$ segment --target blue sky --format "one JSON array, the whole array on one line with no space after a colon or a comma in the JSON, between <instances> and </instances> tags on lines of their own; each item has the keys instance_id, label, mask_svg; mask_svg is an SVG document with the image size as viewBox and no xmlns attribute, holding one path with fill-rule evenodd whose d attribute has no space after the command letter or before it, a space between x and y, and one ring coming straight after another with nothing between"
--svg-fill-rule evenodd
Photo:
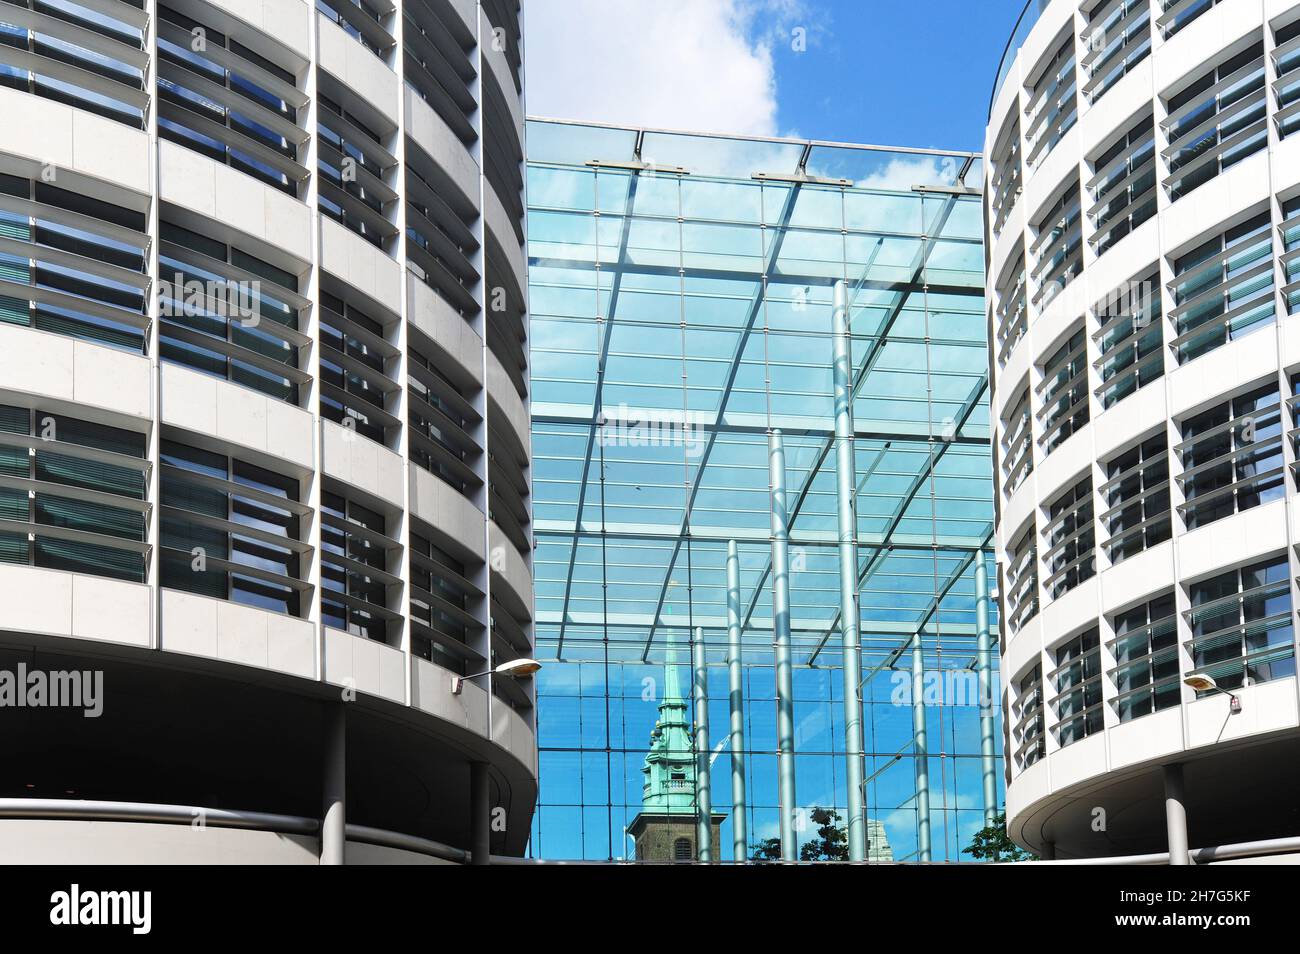
<instances>
[{"instance_id":1,"label":"blue sky","mask_svg":"<svg viewBox=\"0 0 1300 954\"><path fill-rule=\"evenodd\" d=\"M1024 0L529 0L525 5L529 112L534 115L721 132L754 133L925 147L980 150L988 100L1000 56Z\"/></svg>"}]
</instances>

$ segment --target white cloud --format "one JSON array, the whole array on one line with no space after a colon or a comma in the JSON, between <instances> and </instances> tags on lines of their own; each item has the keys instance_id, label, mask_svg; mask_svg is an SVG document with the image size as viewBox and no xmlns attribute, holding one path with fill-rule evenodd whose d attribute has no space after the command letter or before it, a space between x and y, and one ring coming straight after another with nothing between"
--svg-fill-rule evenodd
<instances>
[{"instance_id":1,"label":"white cloud","mask_svg":"<svg viewBox=\"0 0 1300 954\"><path fill-rule=\"evenodd\" d=\"M528 110L531 115L654 127L775 136L777 128L777 88L771 48L800 10L797 0L530 0L525 5Z\"/></svg>"},{"instance_id":2,"label":"white cloud","mask_svg":"<svg viewBox=\"0 0 1300 954\"><path fill-rule=\"evenodd\" d=\"M955 182L959 167L957 158L919 155L911 158L891 159L885 166L857 183L862 188L896 191L909 191L915 186L921 185L940 186L952 186Z\"/></svg>"}]
</instances>

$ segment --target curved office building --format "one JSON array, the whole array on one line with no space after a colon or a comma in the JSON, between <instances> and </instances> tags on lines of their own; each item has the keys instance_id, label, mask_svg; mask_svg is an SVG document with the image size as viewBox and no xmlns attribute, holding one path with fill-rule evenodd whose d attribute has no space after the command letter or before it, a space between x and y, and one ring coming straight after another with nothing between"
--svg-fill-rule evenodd
<instances>
[{"instance_id":1,"label":"curved office building","mask_svg":"<svg viewBox=\"0 0 1300 954\"><path fill-rule=\"evenodd\" d=\"M1300 5L1291 0L1032 0L1008 48L992 102L986 142L990 320L1009 831L1017 841L1049 856L1072 858L1165 851L1183 863L1181 813L1192 849L1295 835L1300 827L1293 796L1300 774L1295 635L1300 518L1296 467L1300 385Z\"/></svg>"},{"instance_id":2,"label":"curved office building","mask_svg":"<svg viewBox=\"0 0 1300 954\"><path fill-rule=\"evenodd\" d=\"M4 739L0 834L13 861L460 861L523 851L537 789L532 680L482 676L483 671L533 654L520 2L512 0L19 0L0 12L0 596L0 732Z\"/></svg>"}]
</instances>

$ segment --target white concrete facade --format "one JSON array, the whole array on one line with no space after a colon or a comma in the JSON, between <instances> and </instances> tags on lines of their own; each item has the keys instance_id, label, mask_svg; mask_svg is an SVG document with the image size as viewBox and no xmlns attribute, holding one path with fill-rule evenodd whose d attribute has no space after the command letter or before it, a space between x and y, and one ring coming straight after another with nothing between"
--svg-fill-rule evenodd
<instances>
[{"instance_id":1,"label":"white concrete facade","mask_svg":"<svg viewBox=\"0 0 1300 954\"><path fill-rule=\"evenodd\" d=\"M1029 5L993 99L986 135L986 204L991 358L1008 827L1014 838L1041 851L1063 806L1102 804L1085 796L1169 763L1214 758L1216 752L1295 736L1300 725L1294 658L1298 560L1295 416L1290 406L1300 365L1300 298L1296 293L1300 182L1300 135L1293 118L1300 6L1292 0L1055 0ZM1195 612L1199 584L1269 560L1286 565L1268 599L1273 637L1250 632L1250 585L1237 586L1241 659L1212 652L1200 638L1217 627ZM1132 668L1137 650L1117 640L1118 617L1172 593L1173 651L1156 674L1154 649L1145 677ZM1159 307L1133 316L1108 295L1149 279ZM1190 673L1208 673L1232 686L1244 709L1226 720L1228 699L1183 685ZM1225 406L1226 450L1210 459L1203 415ZM1096 628L1095 655L1069 673L1071 641ZM1232 401L1261 390L1271 396L1247 413ZM1140 446L1149 448L1139 471L1116 462ZM1226 514L1210 516L1203 501L1214 495ZM1100 685L1100 695L1078 688L1079 678ZM1091 853L1121 853L1113 844ZM1230 478L1212 476L1226 463Z\"/></svg>"},{"instance_id":2,"label":"white concrete facade","mask_svg":"<svg viewBox=\"0 0 1300 954\"><path fill-rule=\"evenodd\" d=\"M388 719L458 767L488 762L514 831L492 850L521 852L537 788L533 681L475 679L454 695L451 681L532 653L533 607L526 281L523 275L523 89L519 0L414 0L315 4L294 0L176 0L164 6L105 0L94 8L114 23L99 33L26 8L20 24L112 59L137 85L8 48L0 63L87 86L71 106L29 89L0 88L0 408L1 493L0 538L0 645L109 653L166 679L170 667L276 689L312 706L338 699ZM24 858L114 860L131 840L107 822L20 823ZM58 419L141 442L138 456L77 436L50 446L80 463L138 472L139 494L45 474L42 422ZM290 843L233 830L188 860L314 861L314 838ZM121 509L141 529L113 536L106 517L52 517L43 504L63 493L71 506ZM188 532L220 534L221 548L200 555L210 583L184 581ZM253 286L255 316L222 311L211 287ZM207 283L191 313L162 289L180 275ZM374 860L422 860L422 855L350 843L347 850ZM225 514L203 513L188 495L198 485L228 501ZM165 829L168 844L144 842L159 859L182 859L185 840ZM221 460L225 472L186 468L177 453ZM79 853L80 834L45 838L58 825L98 832ZM285 531L250 509L284 511ZM85 280L73 288L47 276L50 268ZM120 563L95 567L95 546Z\"/></svg>"}]
</instances>

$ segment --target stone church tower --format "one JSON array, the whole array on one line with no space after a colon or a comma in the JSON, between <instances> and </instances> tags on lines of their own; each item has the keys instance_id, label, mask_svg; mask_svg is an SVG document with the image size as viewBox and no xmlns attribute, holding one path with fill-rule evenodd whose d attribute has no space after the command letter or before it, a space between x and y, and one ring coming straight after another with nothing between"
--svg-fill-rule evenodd
<instances>
[{"instance_id":1,"label":"stone church tower","mask_svg":"<svg viewBox=\"0 0 1300 954\"><path fill-rule=\"evenodd\" d=\"M635 840L637 861L695 861L697 857L696 832L696 768L692 726L688 716L688 704L682 693L675 650L670 642L666 656L662 695L658 708L659 716L651 733L643 771L644 777L642 809L629 825L628 831ZM727 815L715 812L711 819L713 858L718 858L721 847L720 824Z\"/></svg>"}]
</instances>

